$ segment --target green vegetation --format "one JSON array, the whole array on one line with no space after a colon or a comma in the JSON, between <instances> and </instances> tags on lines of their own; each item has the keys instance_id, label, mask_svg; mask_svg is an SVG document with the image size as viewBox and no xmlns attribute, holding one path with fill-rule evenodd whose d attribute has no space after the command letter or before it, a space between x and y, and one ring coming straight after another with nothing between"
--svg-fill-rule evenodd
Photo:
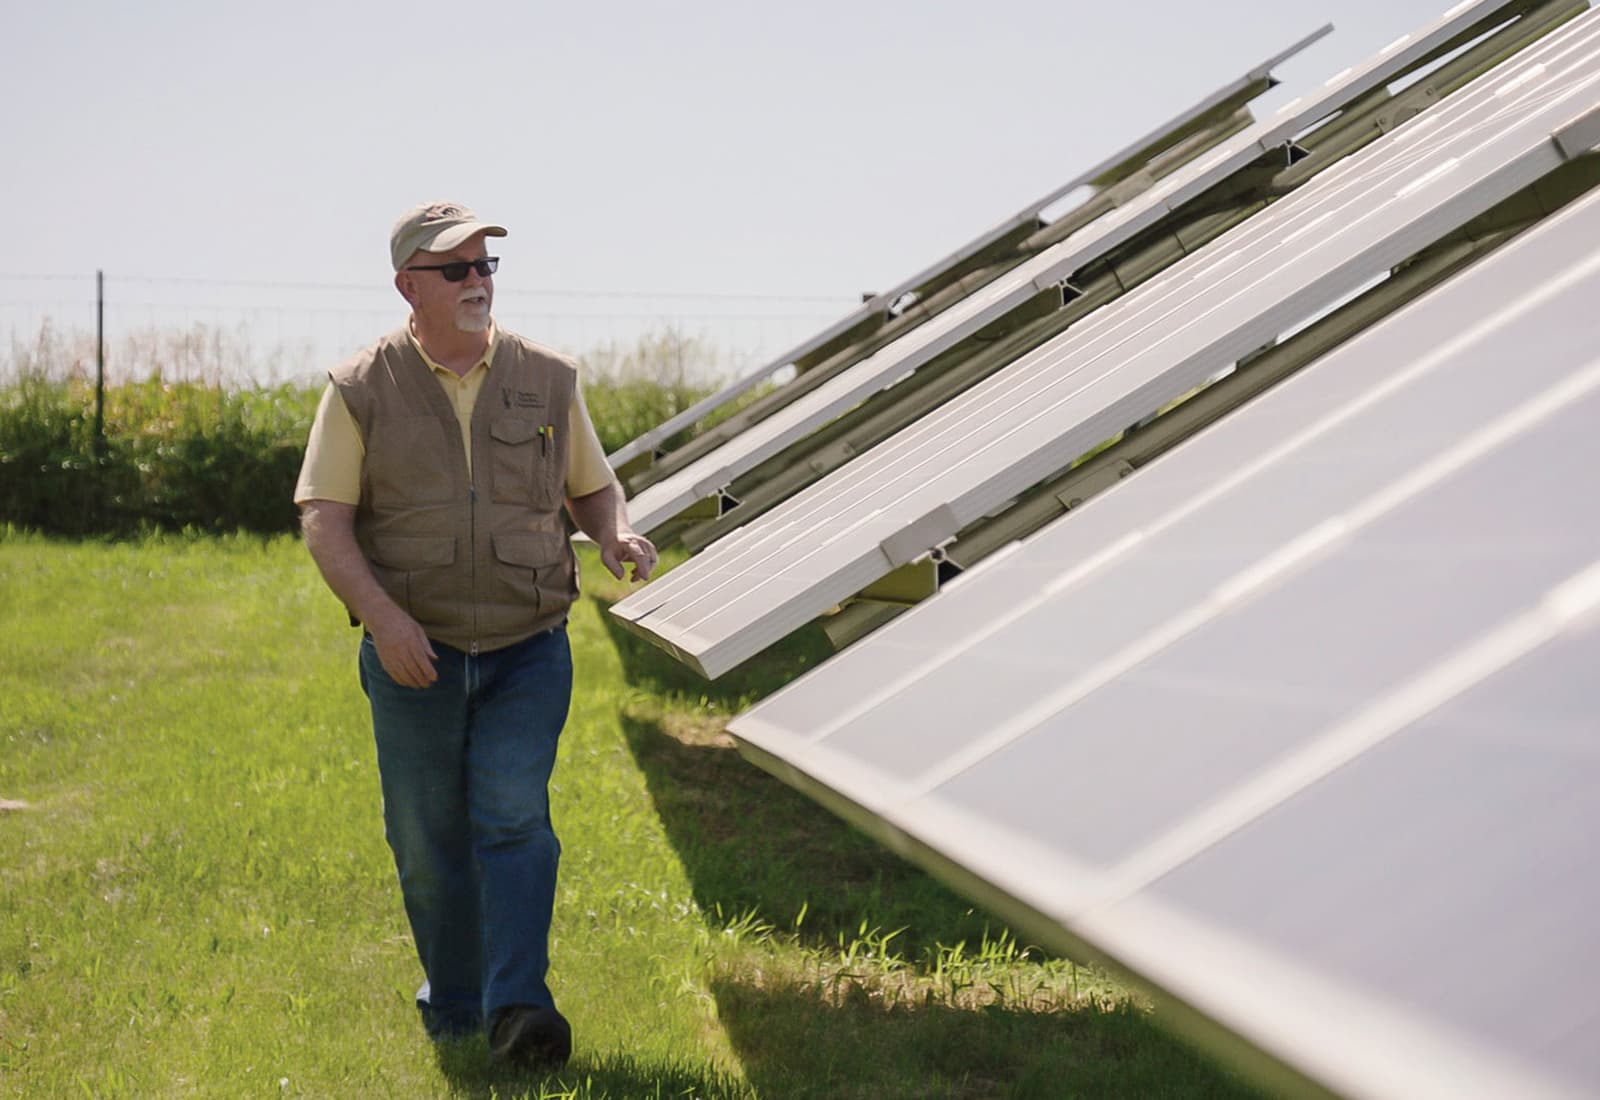
<instances>
[{"instance_id":1,"label":"green vegetation","mask_svg":"<svg viewBox=\"0 0 1600 1100\"><path fill-rule=\"evenodd\" d=\"M712 1098L1243 1097L1256 1095L1153 1026L1143 1008L1100 975L1019 944L1008 930L737 757L721 727L728 715L821 657L824 645L808 630L727 680L709 686L632 638L612 633L600 609L624 590L584 557L586 592L571 624L579 681L552 796L565 847L551 979L578 1037L573 1064L550 1078L526 1078L488 1067L482 1039L435 1048L424 1039L410 1000L419 978L383 838L368 721L355 679L355 637L293 538L159 536L113 543L62 543L10 530L0 537L0 798L29 804L0 816L0 1097L691 1097Z\"/></svg>"},{"instance_id":2,"label":"green vegetation","mask_svg":"<svg viewBox=\"0 0 1600 1100\"><path fill-rule=\"evenodd\" d=\"M62 534L129 533L152 528L173 530L279 532L293 529L297 516L291 498L318 392L286 385L262 390L232 390L201 383L152 380L107 388L104 416L105 441L96 453L93 384L77 377L56 381L30 375L0 394L0 519L23 527Z\"/></svg>"},{"instance_id":3,"label":"green vegetation","mask_svg":"<svg viewBox=\"0 0 1600 1100\"><path fill-rule=\"evenodd\" d=\"M323 384L229 385L223 379L245 376L236 342L202 326L190 333L148 334L119 351L134 380L106 387L102 443L96 445L94 372L81 353L46 325L32 345L12 348L0 398L0 522L50 534L128 536L152 530L275 533L293 531L297 520L291 496ZM669 329L642 337L633 347L601 346L584 355L584 395L604 447L611 452L707 395L715 371L718 357L706 344Z\"/></svg>"},{"instance_id":4,"label":"green vegetation","mask_svg":"<svg viewBox=\"0 0 1600 1100\"><path fill-rule=\"evenodd\" d=\"M702 380L720 375L717 351L704 341L688 337L671 328L644 336L630 348L607 343L582 355L584 397L604 449L610 454L709 395L715 389Z\"/></svg>"}]
</instances>

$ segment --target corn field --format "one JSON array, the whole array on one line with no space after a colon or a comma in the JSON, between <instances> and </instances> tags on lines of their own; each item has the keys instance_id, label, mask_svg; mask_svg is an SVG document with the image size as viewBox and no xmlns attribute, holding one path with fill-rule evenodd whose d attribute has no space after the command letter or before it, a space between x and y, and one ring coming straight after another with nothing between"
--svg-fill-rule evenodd
<instances>
[{"instance_id":1,"label":"corn field","mask_svg":"<svg viewBox=\"0 0 1600 1100\"><path fill-rule=\"evenodd\" d=\"M0 393L0 524L65 536L126 535L155 530L274 533L296 529L297 517L291 498L322 384L230 385L221 370L208 368L209 352L224 357L229 349L213 334L170 334L147 342L144 359L123 352L118 359L142 365L105 388L103 433L97 440L94 371L81 352L53 339L48 329L26 348L14 348ZM706 395L710 388L685 379L706 376L705 368L716 356L702 343L668 331L642 338L636 347L600 347L584 357L583 388L601 442L608 453Z\"/></svg>"}]
</instances>

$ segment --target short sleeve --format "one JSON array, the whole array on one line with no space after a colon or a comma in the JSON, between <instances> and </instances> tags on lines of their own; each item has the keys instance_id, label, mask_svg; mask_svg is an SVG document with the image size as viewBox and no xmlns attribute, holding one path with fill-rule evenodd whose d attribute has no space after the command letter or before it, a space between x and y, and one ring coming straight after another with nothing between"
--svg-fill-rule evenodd
<instances>
[{"instance_id":1,"label":"short sleeve","mask_svg":"<svg viewBox=\"0 0 1600 1100\"><path fill-rule=\"evenodd\" d=\"M294 494L294 503L301 504L314 500L324 500L353 505L360 504L360 489L364 447L359 431L336 387L331 382L323 394L311 429L301 470Z\"/></svg>"},{"instance_id":2,"label":"short sleeve","mask_svg":"<svg viewBox=\"0 0 1600 1100\"><path fill-rule=\"evenodd\" d=\"M582 396L581 388L575 388L574 397L569 412L568 438L569 444L567 491L569 497L585 496L605 488L613 479L613 474Z\"/></svg>"}]
</instances>

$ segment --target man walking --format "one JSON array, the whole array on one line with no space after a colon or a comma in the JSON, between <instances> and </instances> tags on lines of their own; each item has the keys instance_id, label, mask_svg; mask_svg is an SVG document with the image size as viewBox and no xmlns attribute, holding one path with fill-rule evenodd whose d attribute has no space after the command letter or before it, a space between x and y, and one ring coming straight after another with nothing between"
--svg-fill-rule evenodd
<instances>
[{"instance_id":1,"label":"man walking","mask_svg":"<svg viewBox=\"0 0 1600 1100\"><path fill-rule=\"evenodd\" d=\"M493 1056L521 1065L551 1068L570 1057L571 1033L545 981L559 847L549 816L548 783L570 698L572 667L564 624L577 591L576 565L560 508L598 545L602 562L619 579L630 562L636 580L649 578L657 552L628 525L622 490L608 465L583 403L573 362L492 324L493 277L498 263L486 243L507 233L456 202L434 202L412 209L395 225L389 241L396 287L412 309L406 324L332 371L312 430L296 493L308 548L329 586L364 630L359 657L360 681L372 711L387 836L424 977L416 1002L432 1037L467 1035L487 1026Z\"/></svg>"}]
</instances>

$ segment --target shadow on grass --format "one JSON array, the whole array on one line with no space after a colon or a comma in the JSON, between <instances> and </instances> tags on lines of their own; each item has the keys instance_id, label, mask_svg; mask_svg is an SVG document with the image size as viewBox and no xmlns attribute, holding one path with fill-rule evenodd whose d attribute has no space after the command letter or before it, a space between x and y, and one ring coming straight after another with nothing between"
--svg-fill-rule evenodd
<instances>
[{"instance_id":1,"label":"shadow on grass","mask_svg":"<svg viewBox=\"0 0 1600 1100\"><path fill-rule=\"evenodd\" d=\"M997 935L1001 927L923 871L911 865L798 792L741 758L726 735L713 735L703 743L687 743L665 730L662 719L623 715L623 732L642 770L662 823L690 878L695 899L703 911L728 922L748 914L783 931L798 931L802 942L829 947L856 940L865 931L903 931L893 943L912 960L937 944L979 943L986 932Z\"/></svg>"},{"instance_id":2,"label":"shadow on grass","mask_svg":"<svg viewBox=\"0 0 1600 1100\"><path fill-rule=\"evenodd\" d=\"M743 759L722 727L726 711L747 705L811 668L831 651L814 624L713 684L613 621L602 601L601 613L631 684L684 705L661 707L655 699L625 709L620 723L664 827L690 878L695 900L711 921L732 922L747 915L820 949L846 947L870 932L898 932L892 946L914 964L925 963L938 947L965 946L972 955L985 937L999 938L1005 926L814 802ZM750 1083L760 1097L895 1098L1061 1097L1259 1100L1260 1095L1160 1028L1145 1011L1121 997L1105 1006L1089 1001L1067 1012L993 1006L961 1009L944 1003L887 1006L856 985L838 995L769 974L759 981L724 972L710 982L720 1020L739 1055Z\"/></svg>"},{"instance_id":3,"label":"shadow on grass","mask_svg":"<svg viewBox=\"0 0 1600 1100\"><path fill-rule=\"evenodd\" d=\"M820 627L812 623L713 683L614 621L602 596L600 614L621 659L628 682L660 696L681 698L688 713L623 713L622 726L668 836L685 867L701 910L729 921L749 914L784 931L799 931L802 942L832 947L858 938L864 931L901 932L894 944L913 961L934 945L979 944L986 933L996 937L1004 927L937 881L803 795L743 759L722 729L725 717L809 670L833 652ZM699 719L692 711L698 699L713 712Z\"/></svg>"},{"instance_id":4,"label":"shadow on grass","mask_svg":"<svg viewBox=\"0 0 1600 1100\"><path fill-rule=\"evenodd\" d=\"M645 1063L622 1055L591 1059L580 1050L564 1069L545 1073L520 1070L491 1061L483 1038L437 1044L434 1051L451 1096L460 1100L511 1100L557 1096L581 1100L630 1097L695 1097L704 1100L754 1100L749 1085L696 1064L692 1056L677 1064Z\"/></svg>"},{"instance_id":5,"label":"shadow on grass","mask_svg":"<svg viewBox=\"0 0 1600 1100\"><path fill-rule=\"evenodd\" d=\"M1036 1012L994 1007L966 1009L937 1005L886 1006L855 986L835 996L802 987L763 988L723 975L711 983L720 1017L741 1057L749 1080L761 1097L896 1100L991 1098L1117 1100L1261 1100L1262 1094L1212 1064L1166 1032L1125 1000L1105 1005L1090 1002L1066 1011Z\"/></svg>"}]
</instances>

